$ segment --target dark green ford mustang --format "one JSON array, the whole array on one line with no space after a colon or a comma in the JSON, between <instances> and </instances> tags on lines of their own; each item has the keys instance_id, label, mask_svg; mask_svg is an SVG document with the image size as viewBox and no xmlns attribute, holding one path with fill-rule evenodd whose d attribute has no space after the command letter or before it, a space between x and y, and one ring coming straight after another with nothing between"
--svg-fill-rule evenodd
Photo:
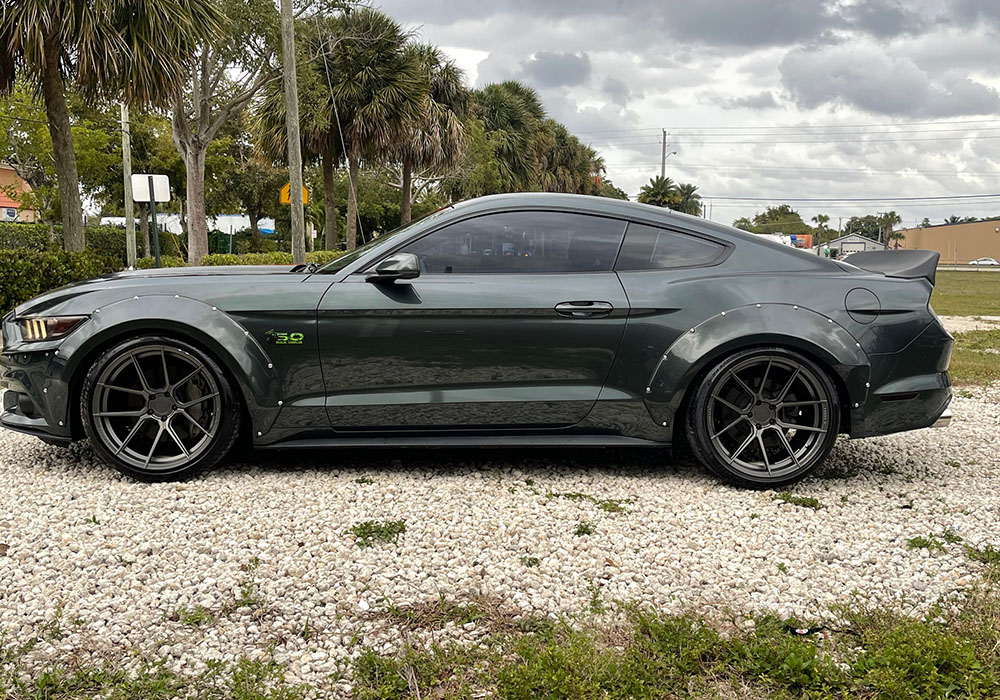
<instances>
[{"instance_id":1,"label":"dark green ford mustang","mask_svg":"<svg viewBox=\"0 0 1000 700\"><path fill-rule=\"evenodd\" d=\"M841 432L856 438L947 424L951 394L947 369L953 342L929 306L938 254L924 251L889 251L854 255L849 265L777 245L729 227L644 205L572 195L524 194L487 197L449 207L341 257L323 268L185 268L120 273L57 290L21 305L3 320L3 425L60 445L86 437L102 457L125 473L144 480L178 479L214 465L241 439L263 448L393 445L605 445L666 446L684 439L709 470L742 486L776 486L800 479L823 462Z\"/></svg>"}]
</instances>

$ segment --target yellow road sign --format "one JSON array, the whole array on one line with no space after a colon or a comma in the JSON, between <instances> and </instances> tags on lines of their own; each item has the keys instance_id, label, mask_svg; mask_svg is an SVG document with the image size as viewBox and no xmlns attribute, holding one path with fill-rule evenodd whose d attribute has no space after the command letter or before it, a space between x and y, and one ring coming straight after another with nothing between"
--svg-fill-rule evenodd
<instances>
[{"instance_id":1,"label":"yellow road sign","mask_svg":"<svg viewBox=\"0 0 1000 700\"><path fill-rule=\"evenodd\" d=\"M280 192L280 203L286 205L291 205L290 190L290 183L286 183L282 188ZM304 185L302 188L302 198L303 204L308 204L308 198L309 194L307 189Z\"/></svg>"}]
</instances>

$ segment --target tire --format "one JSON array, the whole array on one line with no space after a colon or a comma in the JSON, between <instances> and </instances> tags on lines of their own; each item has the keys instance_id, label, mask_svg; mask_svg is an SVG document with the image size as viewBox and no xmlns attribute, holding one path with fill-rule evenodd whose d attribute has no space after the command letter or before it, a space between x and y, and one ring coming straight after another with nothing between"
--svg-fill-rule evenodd
<instances>
[{"instance_id":1,"label":"tire","mask_svg":"<svg viewBox=\"0 0 1000 700\"><path fill-rule=\"evenodd\" d=\"M184 480L212 467L229 453L239 433L241 412L240 399L216 361L200 348L172 337L146 335L118 343L103 352L88 370L81 392L81 417L84 430L94 448L104 461L130 477L147 482Z\"/></svg>"},{"instance_id":2,"label":"tire","mask_svg":"<svg viewBox=\"0 0 1000 700\"><path fill-rule=\"evenodd\" d=\"M733 484L753 488L776 488L801 480L818 468L830 453L838 435L841 410L836 388L827 372L807 357L785 348L767 347L735 352L711 368L697 384L687 417L686 430L688 441L695 456L709 471Z\"/></svg>"}]
</instances>

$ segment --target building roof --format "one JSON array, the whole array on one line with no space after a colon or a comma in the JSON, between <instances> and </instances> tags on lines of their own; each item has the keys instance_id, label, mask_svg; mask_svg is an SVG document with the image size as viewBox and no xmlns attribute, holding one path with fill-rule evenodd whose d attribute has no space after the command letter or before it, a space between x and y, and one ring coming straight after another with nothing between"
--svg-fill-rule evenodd
<instances>
[{"instance_id":1,"label":"building roof","mask_svg":"<svg viewBox=\"0 0 1000 700\"><path fill-rule=\"evenodd\" d=\"M857 233L849 233L819 245L826 246L847 239L861 239L878 246L883 246L881 242L875 240Z\"/></svg>"}]
</instances>

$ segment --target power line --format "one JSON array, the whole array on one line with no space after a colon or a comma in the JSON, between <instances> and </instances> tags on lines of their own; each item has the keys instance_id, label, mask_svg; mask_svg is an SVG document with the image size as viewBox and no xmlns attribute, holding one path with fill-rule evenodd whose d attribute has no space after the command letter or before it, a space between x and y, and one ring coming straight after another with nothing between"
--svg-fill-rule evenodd
<instances>
[{"instance_id":1,"label":"power line","mask_svg":"<svg viewBox=\"0 0 1000 700\"><path fill-rule=\"evenodd\" d=\"M922 175L987 175L1000 176L1000 170L981 171L963 170L917 170L909 168L889 169L872 169L861 166L848 168L797 166L792 165L786 166L748 166L720 164L689 163L677 161L674 167L679 170L695 169L733 170L754 172L761 171L817 172L844 172L862 175L895 174ZM612 167L619 170L646 170L659 164L654 162L642 163L605 163L605 167Z\"/></svg>"},{"instance_id":2,"label":"power line","mask_svg":"<svg viewBox=\"0 0 1000 700\"><path fill-rule=\"evenodd\" d=\"M984 119L960 120L939 120L877 123L835 124L766 125L756 126L741 125L723 126L675 126L670 129L674 133L685 131L696 133L712 130L734 130L738 131L755 130L786 130L813 129L832 129L886 127L904 128L914 126L930 125L977 124L991 124L1000 123L1000 119ZM660 131L660 127L633 127L630 128L583 131L575 131L576 134L591 134L614 133L649 131Z\"/></svg>"},{"instance_id":3,"label":"power line","mask_svg":"<svg viewBox=\"0 0 1000 700\"><path fill-rule=\"evenodd\" d=\"M747 201L751 202L772 201L795 202L890 202L913 201L936 201L967 200L993 198L1000 198L1000 193L993 194L952 195L936 196L906 197L858 198L839 198L835 197L817 198L760 197L722 196L702 195L702 200L707 199L723 201Z\"/></svg>"}]
</instances>

